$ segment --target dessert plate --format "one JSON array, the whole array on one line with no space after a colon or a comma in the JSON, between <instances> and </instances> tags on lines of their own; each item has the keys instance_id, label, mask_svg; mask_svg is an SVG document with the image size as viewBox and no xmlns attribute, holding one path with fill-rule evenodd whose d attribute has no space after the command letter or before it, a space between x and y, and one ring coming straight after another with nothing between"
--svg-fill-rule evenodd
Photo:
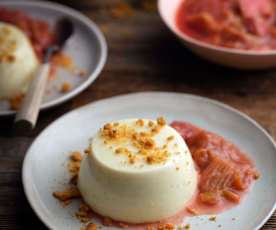
<instances>
[{"instance_id":1,"label":"dessert plate","mask_svg":"<svg viewBox=\"0 0 276 230\"><path fill-rule=\"evenodd\" d=\"M150 118L154 119L163 115L169 122L176 120L188 121L221 135L235 144L252 158L262 177L253 185L252 189L241 204L232 209L217 215L216 221L209 221L209 215L187 218L182 223L189 224L193 230L207 230L222 229L227 230L238 229L246 230L259 229L268 219L275 209L276 193L276 150L274 141L265 130L249 117L230 107L221 103L201 97L178 93L152 92L146 92L119 96L95 102L68 113L57 120L44 130L33 143L29 149L24 160L22 176L26 195L32 207L38 216L51 230L73 230L80 229L83 225L73 216L79 205L77 201L66 207L61 207L60 203L52 197L52 192L64 189L69 178L66 165L70 151L83 150L87 147L89 140L105 122L127 118ZM103 230L116 229L109 227L103 227Z\"/></svg>"},{"instance_id":2,"label":"dessert plate","mask_svg":"<svg viewBox=\"0 0 276 230\"><path fill-rule=\"evenodd\" d=\"M58 70L56 80L49 81L41 109L49 108L64 102L70 99L78 94L88 87L98 76L102 69L106 61L107 51L107 47L105 39L103 35L95 24L90 19L78 12L68 7L56 3L41 1L23 1L19 0L15 1L8 0L0 1L0 7L5 7L11 9L15 9L20 10L35 18L45 20L52 28L57 20L62 17L67 17L73 21L75 30L74 34L63 51L70 56L77 67L85 72L84 76L80 77L61 69ZM15 111L9 109L9 103L6 101L0 100L0 116L15 114ZM58 89L59 89L64 81L69 82L72 86L72 90L66 93L60 93Z\"/></svg>"}]
</instances>

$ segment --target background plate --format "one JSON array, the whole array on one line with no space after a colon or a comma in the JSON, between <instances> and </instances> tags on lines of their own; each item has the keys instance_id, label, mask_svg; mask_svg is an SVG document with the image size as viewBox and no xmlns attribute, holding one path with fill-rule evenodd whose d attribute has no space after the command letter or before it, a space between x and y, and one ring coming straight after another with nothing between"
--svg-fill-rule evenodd
<instances>
[{"instance_id":1,"label":"background plate","mask_svg":"<svg viewBox=\"0 0 276 230\"><path fill-rule=\"evenodd\" d=\"M5 0L0 2L0 7L5 7L13 9L18 9L23 11L37 19L41 19L48 22L51 28L59 18L64 17L70 18L74 24L75 28L75 33L68 43L64 50L65 53L72 57L77 67L85 70L87 74L83 77L80 77L61 69L57 72L57 79L49 82L47 89L48 93L45 94L41 109L52 107L66 101L80 93L90 85L97 77L101 71L106 61L107 51L106 40L96 25L91 20L80 13L68 7L58 4L50 2L30 1L21 1ZM16 113L9 109L9 104L5 101L0 101L0 115L10 115ZM58 91L64 81L70 82L73 87L72 90L65 94Z\"/></svg>"},{"instance_id":2,"label":"background plate","mask_svg":"<svg viewBox=\"0 0 276 230\"><path fill-rule=\"evenodd\" d=\"M64 188L68 176L66 165L70 151L83 150L87 147L89 140L104 123L114 120L126 118L156 118L163 115L169 122L175 120L185 120L219 134L236 144L252 158L261 174L261 178L255 183L251 191L241 205L219 215L214 223L208 220L208 216L203 216L187 218L184 223L190 223L193 230L212 230L216 229L231 230L250 230L260 228L270 216L275 208L276 194L276 152L275 145L271 137L255 122L245 115L221 103L201 97L174 93L153 93L149 92L126 95L98 101L73 111L61 117L42 132L28 150L23 166L23 183L26 195L32 207L40 218L50 229L59 230L73 230L80 229L81 225L73 216L78 206L77 201L64 209L52 196L52 192ZM104 230L113 228L103 227Z\"/></svg>"}]
</instances>

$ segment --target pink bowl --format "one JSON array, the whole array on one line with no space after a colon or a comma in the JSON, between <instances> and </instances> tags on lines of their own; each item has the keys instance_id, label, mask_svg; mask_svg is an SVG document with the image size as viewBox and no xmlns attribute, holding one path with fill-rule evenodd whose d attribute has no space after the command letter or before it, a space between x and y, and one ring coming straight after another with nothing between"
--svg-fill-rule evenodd
<instances>
[{"instance_id":1,"label":"pink bowl","mask_svg":"<svg viewBox=\"0 0 276 230\"><path fill-rule=\"evenodd\" d=\"M178 37L185 46L201 57L216 63L227 66L242 69L252 70L263 69L267 68L276 67L276 50L262 51L256 51L246 50L227 48L217 46L200 41L193 38L180 31L176 25L176 13L180 5L184 0L158 0L158 7L159 13L162 19L170 30Z\"/></svg>"}]
</instances>

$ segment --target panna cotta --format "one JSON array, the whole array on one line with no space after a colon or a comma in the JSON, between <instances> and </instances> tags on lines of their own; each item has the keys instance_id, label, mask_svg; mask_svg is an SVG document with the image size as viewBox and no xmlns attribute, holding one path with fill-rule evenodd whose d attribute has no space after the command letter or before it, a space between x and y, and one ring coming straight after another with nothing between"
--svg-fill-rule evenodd
<instances>
[{"instance_id":1,"label":"panna cotta","mask_svg":"<svg viewBox=\"0 0 276 230\"><path fill-rule=\"evenodd\" d=\"M25 34L20 30L14 26L9 24L0 22L0 99L11 99L17 96L21 95L25 93L28 87L30 81L33 75L39 64L39 62L35 54L31 44L29 40Z\"/></svg>"},{"instance_id":2,"label":"panna cotta","mask_svg":"<svg viewBox=\"0 0 276 230\"><path fill-rule=\"evenodd\" d=\"M156 120L140 119L127 119L109 123L99 130L92 140L88 151L81 163L78 179L78 187L84 200L93 210L101 215L120 221L131 223L143 223L159 221L172 216L184 209L195 193L197 186L197 173L189 150L184 140L176 130L166 124L164 119L160 118Z\"/></svg>"}]
</instances>

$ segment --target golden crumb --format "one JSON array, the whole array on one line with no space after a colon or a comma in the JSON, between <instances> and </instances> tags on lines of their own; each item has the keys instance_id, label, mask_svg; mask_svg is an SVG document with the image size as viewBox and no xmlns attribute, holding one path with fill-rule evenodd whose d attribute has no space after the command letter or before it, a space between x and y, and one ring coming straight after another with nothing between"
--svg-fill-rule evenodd
<instances>
[{"instance_id":1,"label":"golden crumb","mask_svg":"<svg viewBox=\"0 0 276 230\"><path fill-rule=\"evenodd\" d=\"M123 128L113 126L111 123L108 123L104 125L102 130L101 131L101 135L105 138L110 140L115 139L115 140L119 138L121 137L119 136L123 136L124 132Z\"/></svg>"},{"instance_id":2,"label":"golden crumb","mask_svg":"<svg viewBox=\"0 0 276 230\"><path fill-rule=\"evenodd\" d=\"M144 121L142 119L139 119L134 123L139 126L144 126Z\"/></svg>"},{"instance_id":3,"label":"golden crumb","mask_svg":"<svg viewBox=\"0 0 276 230\"><path fill-rule=\"evenodd\" d=\"M132 145L136 149L131 152L128 149L119 147L115 149L115 154L124 154L128 159L127 163L134 164L136 161L136 159L143 159L146 163L151 164L155 164L164 163L167 159L169 155L166 149L167 145L166 146L158 147L153 137L161 130L163 125L165 124L165 120L162 118L158 118L158 124L149 121L148 124L152 126L150 130L138 132L133 128L125 124L119 124L118 122L105 124L101 130L100 129L100 134L103 139L103 141L106 145L114 143L118 145L122 144L122 146L126 143L130 141ZM145 126L144 120L140 119L135 120L135 125L141 126Z\"/></svg>"},{"instance_id":4,"label":"golden crumb","mask_svg":"<svg viewBox=\"0 0 276 230\"><path fill-rule=\"evenodd\" d=\"M78 75L81 77L83 77L87 75L87 71L83 70L79 70Z\"/></svg>"},{"instance_id":5,"label":"golden crumb","mask_svg":"<svg viewBox=\"0 0 276 230\"><path fill-rule=\"evenodd\" d=\"M127 148L124 148L120 147L116 149L115 152L117 154L128 153L129 152Z\"/></svg>"},{"instance_id":6,"label":"golden crumb","mask_svg":"<svg viewBox=\"0 0 276 230\"><path fill-rule=\"evenodd\" d=\"M163 117L159 117L158 119L157 117L157 124L161 126L167 125L166 124L166 122L164 118Z\"/></svg>"},{"instance_id":7,"label":"golden crumb","mask_svg":"<svg viewBox=\"0 0 276 230\"><path fill-rule=\"evenodd\" d=\"M89 223L86 227L86 230L97 230L97 225L93 223Z\"/></svg>"},{"instance_id":8,"label":"golden crumb","mask_svg":"<svg viewBox=\"0 0 276 230\"><path fill-rule=\"evenodd\" d=\"M188 207L187 206L186 211L193 215L199 215L199 213L193 208Z\"/></svg>"},{"instance_id":9,"label":"golden crumb","mask_svg":"<svg viewBox=\"0 0 276 230\"><path fill-rule=\"evenodd\" d=\"M6 52L10 52L8 51L6 51L3 55L2 53L0 56L0 64L2 61L2 63L6 62L7 63L11 63L15 62L16 58L14 55L7 53Z\"/></svg>"},{"instance_id":10,"label":"golden crumb","mask_svg":"<svg viewBox=\"0 0 276 230\"><path fill-rule=\"evenodd\" d=\"M216 221L216 216L212 216L208 218L210 219L208 220L212 221Z\"/></svg>"},{"instance_id":11,"label":"golden crumb","mask_svg":"<svg viewBox=\"0 0 276 230\"><path fill-rule=\"evenodd\" d=\"M154 126L154 122L153 121L149 121L148 124L148 125L150 128Z\"/></svg>"},{"instance_id":12,"label":"golden crumb","mask_svg":"<svg viewBox=\"0 0 276 230\"><path fill-rule=\"evenodd\" d=\"M186 224L184 227L184 229L190 229L190 224Z\"/></svg>"},{"instance_id":13,"label":"golden crumb","mask_svg":"<svg viewBox=\"0 0 276 230\"><path fill-rule=\"evenodd\" d=\"M79 172L80 167L81 163L80 161L69 161L68 166L68 170L71 174L75 174Z\"/></svg>"},{"instance_id":14,"label":"golden crumb","mask_svg":"<svg viewBox=\"0 0 276 230\"><path fill-rule=\"evenodd\" d=\"M155 145L155 143L153 139L147 138L149 139L146 139L144 143L144 147L147 149L152 149Z\"/></svg>"},{"instance_id":15,"label":"golden crumb","mask_svg":"<svg viewBox=\"0 0 276 230\"><path fill-rule=\"evenodd\" d=\"M167 223L166 224L162 224L157 227L157 230L173 230L175 226L173 225L175 224Z\"/></svg>"},{"instance_id":16,"label":"golden crumb","mask_svg":"<svg viewBox=\"0 0 276 230\"><path fill-rule=\"evenodd\" d=\"M72 187L64 191L59 191L53 192L53 196L60 201L65 201L77 198L80 198L81 196L80 192L79 191L76 187Z\"/></svg>"},{"instance_id":17,"label":"golden crumb","mask_svg":"<svg viewBox=\"0 0 276 230\"><path fill-rule=\"evenodd\" d=\"M51 57L51 62L53 65L61 67L69 71L74 72L76 68L72 58L68 55L62 52L59 52L55 54Z\"/></svg>"},{"instance_id":18,"label":"golden crumb","mask_svg":"<svg viewBox=\"0 0 276 230\"><path fill-rule=\"evenodd\" d=\"M91 146L88 146L84 151L85 154L91 155L92 154L91 150Z\"/></svg>"},{"instance_id":19,"label":"golden crumb","mask_svg":"<svg viewBox=\"0 0 276 230\"><path fill-rule=\"evenodd\" d=\"M70 158L72 161L81 161L82 159L82 154L80 152L76 151L75 151L71 153Z\"/></svg>"},{"instance_id":20,"label":"golden crumb","mask_svg":"<svg viewBox=\"0 0 276 230\"><path fill-rule=\"evenodd\" d=\"M68 82L64 82L61 87L60 91L63 93L67 93L68 92L72 89L72 85Z\"/></svg>"},{"instance_id":21,"label":"golden crumb","mask_svg":"<svg viewBox=\"0 0 276 230\"><path fill-rule=\"evenodd\" d=\"M72 201L73 200L65 200L67 201L62 201L61 204L62 207L65 207L69 205Z\"/></svg>"},{"instance_id":22,"label":"golden crumb","mask_svg":"<svg viewBox=\"0 0 276 230\"><path fill-rule=\"evenodd\" d=\"M91 209L86 203L82 202L80 205L79 209L78 210L75 214L75 215L82 223L86 223L90 221L93 216L93 213Z\"/></svg>"},{"instance_id":23,"label":"golden crumb","mask_svg":"<svg viewBox=\"0 0 276 230\"><path fill-rule=\"evenodd\" d=\"M130 164L134 164L136 159L135 155L131 155L128 157L128 161Z\"/></svg>"},{"instance_id":24,"label":"golden crumb","mask_svg":"<svg viewBox=\"0 0 276 230\"><path fill-rule=\"evenodd\" d=\"M253 175L253 178L256 180L260 178L260 173L257 171L255 171Z\"/></svg>"},{"instance_id":25,"label":"golden crumb","mask_svg":"<svg viewBox=\"0 0 276 230\"><path fill-rule=\"evenodd\" d=\"M174 138L174 136L169 136L167 139L167 141L172 141Z\"/></svg>"},{"instance_id":26,"label":"golden crumb","mask_svg":"<svg viewBox=\"0 0 276 230\"><path fill-rule=\"evenodd\" d=\"M146 160L148 164L153 164L154 163L154 159L153 156L147 156Z\"/></svg>"},{"instance_id":27,"label":"golden crumb","mask_svg":"<svg viewBox=\"0 0 276 230\"><path fill-rule=\"evenodd\" d=\"M160 130L160 128L159 127L155 127L151 129L151 132L153 135L158 133Z\"/></svg>"}]
</instances>

